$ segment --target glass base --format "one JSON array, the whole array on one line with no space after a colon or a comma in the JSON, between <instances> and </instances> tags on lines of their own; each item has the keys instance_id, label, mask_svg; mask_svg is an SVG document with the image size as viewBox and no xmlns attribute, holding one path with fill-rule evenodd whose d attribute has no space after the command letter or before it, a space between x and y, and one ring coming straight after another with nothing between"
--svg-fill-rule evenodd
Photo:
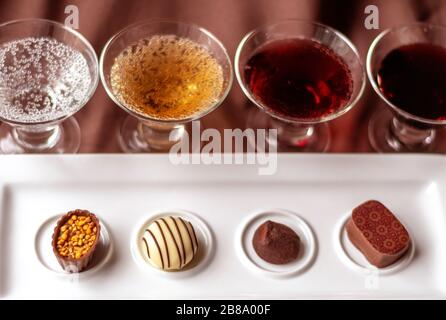
<instances>
[{"instance_id":1,"label":"glass base","mask_svg":"<svg viewBox=\"0 0 446 320\"><path fill-rule=\"evenodd\" d=\"M427 136L417 144L408 146L400 142L391 135L391 128L394 115L389 109L383 107L376 111L372 116L369 123L368 130L369 140L372 147L375 151L382 153L396 153L394 152L411 153L425 152L432 153L442 153L446 152L446 143L444 143L446 136L446 127L438 127L431 130L432 134Z\"/></svg>"},{"instance_id":2,"label":"glass base","mask_svg":"<svg viewBox=\"0 0 446 320\"><path fill-rule=\"evenodd\" d=\"M277 141L266 138L266 145L275 147L278 152L314 152L319 153L326 152L329 150L331 139L330 130L327 123L322 123L309 126L300 126L288 124L272 117L257 108L249 108L246 126L255 130L260 129L277 129L278 131ZM248 138L248 141L252 146L256 146L257 151L265 151L263 150L259 150L258 144Z\"/></svg>"},{"instance_id":3,"label":"glass base","mask_svg":"<svg viewBox=\"0 0 446 320\"><path fill-rule=\"evenodd\" d=\"M17 134L17 129L4 123L0 124L0 153L5 154L32 154L39 153L48 154L77 153L79 149L81 140L81 134L79 125L74 117L71 117L56 125L46 144L37 144L35 145L26 143L20 140L20 135Z\"/></svg>"},{"instance_id":4,"label":"glass base","mask_svg":"<svg viewBox=\"0 0 446 320\"><path fill-rule=\"evenodd\" d=\"M127 115L124 119L118 132L118 140L121 150L126 153L159 153L168 151L171 147L182 139L185 131L184 125L175 125L173 124L167 127L162 127L156 124L146 124L131 115ZM171 133L173 134L174 141L168 140Z\"/></svg>"}]
</instances>

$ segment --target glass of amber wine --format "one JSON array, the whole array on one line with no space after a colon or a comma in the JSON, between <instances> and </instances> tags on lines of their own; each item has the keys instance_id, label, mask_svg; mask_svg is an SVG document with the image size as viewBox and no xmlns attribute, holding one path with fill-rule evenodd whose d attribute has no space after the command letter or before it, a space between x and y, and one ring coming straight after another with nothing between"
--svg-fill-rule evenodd
<instances>
[{"instance_id":1,"label":"glass of amber wine","mask_svg":"<svg viewBox=\"0 0 446 320\"><path fill-rule=\"evenodd\" d=\"M216 109L226 97L232 83L232 68L230 59L222 43L208 31L195 25L172 21L159 20L144 22L132 25L120 31L107 42L100 57L100 76L107 93L112 100L129 114L124 120L119 130L118 139L123 152L131 153L165 151L183 139L186 124L200 118Z\"/></svg>"}]
</instances>

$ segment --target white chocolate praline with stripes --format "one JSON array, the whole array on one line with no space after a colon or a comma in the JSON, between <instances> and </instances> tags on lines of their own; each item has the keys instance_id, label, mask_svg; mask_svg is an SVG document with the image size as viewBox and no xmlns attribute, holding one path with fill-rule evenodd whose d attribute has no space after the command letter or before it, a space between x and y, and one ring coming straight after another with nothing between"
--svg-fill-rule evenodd
<instances>
[{"instance_id":1,"label":"white chocolate praline with stripes","mask_svg":"<svg viewBox=\"0 0 446 320\"><path fill-rule=\"evenodd\" d=\"M193 225L188 221L180 217L172 216L165 216L153 221L144 231L142 239L143 252L146 259L155 267L164 270L181 270L193 260L198 250L198 240Z\"/></svg>"}]
</instances>

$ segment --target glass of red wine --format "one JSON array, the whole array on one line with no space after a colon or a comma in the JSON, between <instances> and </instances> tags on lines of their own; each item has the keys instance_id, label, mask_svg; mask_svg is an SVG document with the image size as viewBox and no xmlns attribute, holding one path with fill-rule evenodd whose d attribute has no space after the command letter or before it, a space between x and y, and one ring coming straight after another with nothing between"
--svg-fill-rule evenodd
<instances>
[{"instance_id":1,"label":"glass of red wine","mask_svg":"<svg viewBox=\"0 0 446 320\"><path fill-rule=\"evenodd\" d=\"M282 151L326 152L330 143L330 132L327 122L336 118L350 110L360 98L365 85L365 73L356 48L343 34L327 26L315 22L296 20L289 20L261 27L250 32L243 38L238 47L235 58L235 66L237 79L244 93L258 108L250 109L246 127L254 129L277 129L277 141L266 138L266 145L275 144L276 149Z\"/></svg>"},{"instance_id":2,"label":"glass of red wine","mask_svg":"<svg viewBox=\"0 0 446 320\"><path fill-rule=\"evenodd\" d=\"M380 152L444 152L446 148L445 138L446 124L446 27L422 23L400 27L383 31L373 42L370 47L367 58L367 73L372 86L383 102L383 107L377 109L369 123L369 139L374 149Z\"/></svg>"}]
</instances>

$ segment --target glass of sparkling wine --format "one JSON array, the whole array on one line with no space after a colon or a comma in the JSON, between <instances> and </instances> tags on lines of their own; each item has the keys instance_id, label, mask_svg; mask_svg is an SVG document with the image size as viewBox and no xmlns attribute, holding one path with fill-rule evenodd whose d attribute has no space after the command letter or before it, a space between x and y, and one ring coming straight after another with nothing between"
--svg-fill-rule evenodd
<instances>
[{"instance_id":1,"label":"glass of sparkling wine","mask_svg":"<svg viewBox=\"0 0 446 320\"><path fill-rule=\"evenodd\" d=\"M183 139L186 123L197 120L218 107L228 94L232 83L232 70L230 58L221 42L207 30L194 25L171 21L145 21L144 22L129 26L112 37L103 49L100 59L100 76L107 93L114 102L129 114L124 120L120 128L118 136L122 151L131 153L164 151Z\"/></svg>"},{"instance_id":2,"label":"glass of sparkling wine","mask_svg":"<svg viewBox=\"0 0 446 320\"><path fill-rule=\"evenodd\" d=\"M78 151L81 137L79 125L72 115L81 109L89 100L95 91L98 81L98 62L94 50L88 41L79 33L57 22L39 19L11 21L0 25L0 153L11 154L34 153L74 153Z\"/></svg>"}]
</instances>

